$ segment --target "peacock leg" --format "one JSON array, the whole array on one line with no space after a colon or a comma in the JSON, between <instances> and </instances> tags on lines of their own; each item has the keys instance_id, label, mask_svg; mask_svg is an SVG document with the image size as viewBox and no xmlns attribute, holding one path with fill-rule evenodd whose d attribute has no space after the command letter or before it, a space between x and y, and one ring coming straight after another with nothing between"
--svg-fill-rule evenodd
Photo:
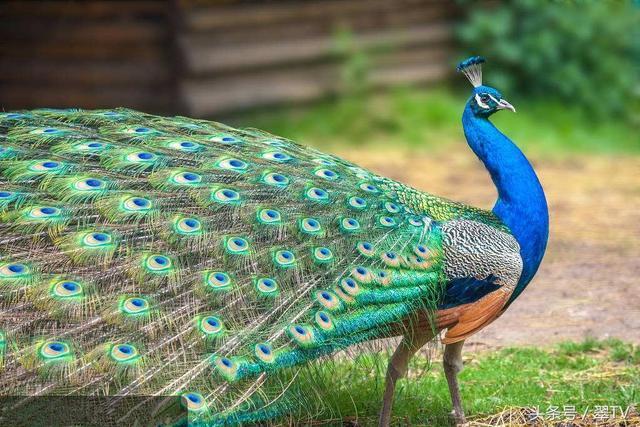
<instances>
[{"instance_id":1,"label":"peacock leg","mask_svg":"<svg viewBox=\"0 0 640 427\"><path fill-rule=\"evenodd\" d=\"M461 401L457 376L463 366L461 353L464 341L460 341L455 343L446 345L443 358L443 364L445 375L447 380L453 407L453 415L457 424L462 424L466 423Z\"/></svg>"},{"instance_id":2,"label":"peacock leg","mask_svg":"<svg viewBox=\"0 0 640 427\"><path fill-rule=\"evenodd\" d=\"M391 358L389 362L386 377L386 386L383 398L382 407L379 418L379 427L389 427L396 381L406 374L409 361L414 354L429 341L434 337L433 331L429 328L425 328L421 330L409 330L403 337Z\"/></svg>"}]
</instances>

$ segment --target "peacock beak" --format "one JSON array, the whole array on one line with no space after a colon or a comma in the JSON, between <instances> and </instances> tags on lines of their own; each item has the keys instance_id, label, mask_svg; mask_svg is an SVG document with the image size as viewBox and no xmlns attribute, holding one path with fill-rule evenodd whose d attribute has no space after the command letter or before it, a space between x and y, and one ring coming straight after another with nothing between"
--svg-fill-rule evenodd
<instances>
[{"instance_id":1,"label":"peacock beak","mask_svg":"<svg viewBox=\"0 0 640 427\"><path fill-rule=\"evenodd\" d=\"M497 109L499 110L506 109L510 110L515 113L516 111L515 107L510 104L510 103L503 99L500 99L498 102Z\"/></svg>"}]
</instances>

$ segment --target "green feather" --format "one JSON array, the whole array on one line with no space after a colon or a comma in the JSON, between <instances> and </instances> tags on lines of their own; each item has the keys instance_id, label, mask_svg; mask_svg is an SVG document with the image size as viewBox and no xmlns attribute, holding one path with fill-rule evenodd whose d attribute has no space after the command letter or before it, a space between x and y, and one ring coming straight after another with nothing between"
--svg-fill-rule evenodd
<instances>
[{"instance_id":1,"label":"green feather","mask_svg":"<svg viewBox=\"0 0 640 427\"><path fill-rule=\"evenodd\" d=\"M71 375L78 363L78 359L73 344L67 340L55 339L46 339L42 338L37 340L26 348L20 357L20 363L28 370L37 372L39 376L45 380L54 381L68 382Z\"/></svg>"},{"instance_id":2,"label":"green feather","mask_svg":"<svg viewBox=\"0 0 640 427\"><path fill-rule=\"evenodd\" d=\"M80 263L93 263L102 264L108 262L113 256L118 246L119 240L116 234L107 230L85 230L72 233L66 234L56 239L56 243L62 253L74 261Z\"/></svg>"},{"instance_id":3,"label":"green feather","mask_svg":"<svg viewBox=\"0 0 640 427\"><path fill-rule=\"evenodd\" d=\"M101 163L105 169L120 172L140 173L146 171L162 168L166 163L166 158L154 152L148 151L134 147L127 147L111 150L101 156Z\"/></svg>"},{"instance_id":4,"label":"green feather","mask_svg":"<svg viewBox=\"0 0 640 427\"><path fill-rule=\"evenodd\" d=\"M102 198L101 200L97 201L96 206L109 221L127 223L136 223L147 220L152 220L160 214L155 200L140 194L121 193L116 195Z\"/></svg>"},{"instance_id":5,"label":"green feather","mask_svg":"<svg viewBox=\"0 0 640 427\"><path fill-rule=\"evenodd\" d=\"M53 234L58 234L72 218L72 213L66 208L62 206L46 205L32 205L17 211L8 212L1 217L4 222L8 223L14 228L25 234L35 234L40 232L46 230Z\"/></svg>"},{"instance_id":6,"label":"green feather","mask_svg":"<svg viewBox=\"0 0 640 427\"><path fill-rule=\"evenodd\" d=\"M4 163L0 162L0 168L4 176L12 182L22 182L30 180L63 175L70 171L72 167L69 163L63 162L53 159L37 159L35 160L26 160L12 161L9 163ZM8 162L6 160L2 162Z\"/></svg>"},{"instance_id":7,"label":"green feather","mask_svg":"<svg viewBox=\"0 0 640 427\"><path fill-rule=\"evenodd\" d=\"M36 273L31 265L19 262L13 262L0 262L0 288L10 290L31 284L36 278Z\"/></svg>"},{"instance_id":8,"label":"green feather","mask_svg":"<svg viewBox=\"0 0 640 427\"><path fill-rule=\"evenodd\" d=\"M81 280L75 280L61 276L57 276L47 280L43 280L36 286L31 289L29 297L38 308L49 313L53 318L66 320L71 319L81 319L94 313L95 311L95 290L92 285Z\"/></svg>"}]
</instances>

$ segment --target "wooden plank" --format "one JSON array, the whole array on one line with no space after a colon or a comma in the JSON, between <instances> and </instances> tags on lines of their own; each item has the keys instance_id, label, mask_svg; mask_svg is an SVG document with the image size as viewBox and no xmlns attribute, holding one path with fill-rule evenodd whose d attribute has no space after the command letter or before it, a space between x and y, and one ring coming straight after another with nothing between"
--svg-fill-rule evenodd
<instances>
[{"instance_id":1,"label":"wooden plank","mask_svg":"<svg viewBox=\"0 0 640 427\"><path fill-rule=\"evenodd\" d=\"M427 62L423 62L401 67L395 66L391 66L374 70L371 76L371 82L373 87L386 87L400 85L417 84L433 82L443 79L452 73L448 64Z\"/></svg>"},{"instance_id":2,"label":"wooden plank","mask_svg":"<svg viewBox=\"0 0 640 427\"><path fill-rule=\"evenodd\" d=\"M404 64L411 65L417 63L429 62L438 63L446 63L450 62L453 42L449 42L432 46L427 45L423 46L412 47L404 50L396 50L371 57L372 69L394 66L398 67ZM454 64L450 64L453 71Z\"/></svg>"},{"instance_id":3,"label":"wooden plank","mask_svg":"<svg viewBox=\"0 0 640 427\"><path fill-rule=\"evenodd\" d=\"M187 81L182 86L182 95L190 115L202 117L225 112L237 111L258 106L271 105L285 101L292 102L316 99L326 93L330 84L327 73L321 71L311 72L307 70L305 72L271 73L253 77L233 78L205 81Z\"/></svg>"},{"instance_id":4,"label":"wooden plank","mask_svg":"<svg viewBox=\"0 0 640 427\"><path fill-rule=\"evenodd\" d=\"M90 108L127 106L165 112L175 87L170 62L171 30L169 26L168 1L133 1L116 3L102 0L74 1L31 1L0 1L0 105L5 109L43 107L81 107Z\"/></svg>"},{"instance_id":5,"label":"wooden plank","mask_svg":"<svg viewBox=\"0 0 640 427\"><path fill-rule=\"evenodd\" d=\"M42 17L54 16L60 18L103 19L111 19L134 14L157 15L166 13L167 7L166 2L150 0L143 1L133 0L115 3L108 0L98 1L94 0L82 1L59 1L55 0L43 1L5 0L0 3L0 15L22 16L31 17L35 15Z\"/></svg>"},{"instance_id":6,"label":"wooden plank","mask_svg":"<svg viewBox=\"0 0 640 427\"><path fill-rule=\"evenodd\" d=\"M90 41L80 43L64 44L53 42L37 43L33 44L27 43L20 44L16 43L0 43L0 59L5 60L12 58L20 58L24 59L39 58L54 60L119 60L136 59L155 60L161 62L165 61L167 53L163 45L151 45L144 43L101 44Z\"/></svg>"},{"instance_id":7,"label":"wooden plank","mask_svg":"<svg viewBox=\"0 0 640 427\"><path fill-rule=\"evenodd\" d=\"M22 2L12 1L0 2L0 89L0 107L11 108L44 106L88 108L126 106L157 111L173 108L184 98L193 114L201 116L287 102L309 101L343 90L340 77L341 61L335 50L335 29L346 26L354 33L354 46L371 54L375 64L370 74L371 87L429 81L451 72L446 56L453 39L449 23L459 11L449 0L378 0L232 1L216 0L203 2L190 0L138 1L115 3L103 0ZM175 32L169 27L175 18L179 25L178 47L185 62L176 76L172 62ZM175 80L180 81L181 96L174 96Z\"/></svg>"},{"instance_id":8,"label":"wooden plank","mask_svg":"<svg viewBox=\"0 0 640 427\"><path fill-rule=\"evenodd\" d=\"M9 36L14 43L30 42L43 43L67 43L71 42L80 43L94 42L99 43L159 43L168 39L169 31L162 22L147 22L140 20L106 22L58 21L42 23L37 19L17 20L6 19L8 22L0 22L0 33L5 38Z\"/></svg>"},{"instance_id":9,"label":"wooden plank","mask_svg":"<svg viewBox=\"0 0 640 427\"><path fill-rule=\"evenodd\" d=\"M274 25L250 26L251 31L247 31L247 26L240 25L220 30L202 31L195 32L186 30L178 32L189 42L219 46L228 46L232 49L241 43L253 43L257 40L264 42L273 41L271 42L310 38L318 36L333 38L340 29L346 29L352 33L356 33L382 29L423 25L437 21L452 21L456 15L454 9L446 7L425 7L420 5L416 7L410 7L379 13L376 9L335 20L299 20L283 25Z\"/></svg>"},{"instance_id":10,"label":"wooden plank","mask_svg":"<svg viewBox=\"0 0 640 427\"><path fill-rule=\"evenodd\" d=\"M258 41L254 43L238 46L232 49L225 47L188 43L181 39L179 43L183 55L186 70L190 73L199 74L244 68L266 66L324 59L335 55L335 42L325 37L303 40L291 40L284 42L264 44ZM354 36L354 48L364 50L372 50L384 48L400 48L413 45L426 44L436 45L440 43L446 43L452 39L452 25L448 23L440 23L427 26L416 26L411 28L384 30L360 34Z\"/></svg>"},{"instance_id":11,"label":"wooden plank","mask_svg":"<svg viewBox=\"0 0 640 427\"><path fill-rule=\"evenodd\" d=\"M380 13L401 7L409 7L418 4L438 3L447 7L452 7L451 3L443 0L397 0L393 1L383 0L315 0L317 1L296 2L295 5L288 2L272 2L261 4L242 4L214 7L188 7L188 2L179 2L185 13L181 20L182 25L193 31L206 31L217 28L227 28L239 26L248 27L255 25L272 25L283 24L291 21L304 20L325 19L333 21L338 20L350 14L364 13L371 10L376 10Z\"/></svg>"},{"instance_id":12,"label":"wooden plank","mask_svg":"<svg viewBox=\"0 0 640 427\"><path fill-rule=\"evenodd\" d=\"M48 85L34 85L30 87L0 84L0 109L6 111L41 107L60 108L106 108L125 107L138 108L150 111L165 111L169 105L169 96L161 87L131 87L123 88L104 86L94 88L90 90L76 87L64 87Z\"/></svg>"},{"instance_id":13,"label":"wooden plank","mask_svg":"<svg viewBox=\"0 0 640 427\"><path fill-rule=\"evenodd\" d=\"M344 89L340 78L340 67L330 64L299 66L284 70L280 69L251 73L245 73L218 78L202 79L190 79L183 82L180 88L186 106L190 114L201 117L260 106L265 106L283 103L310 101L331 94L340 92ZM390 55L370 72L370 83L373 88L392 85L430 82L442 78L451 73L451 67L447 60L449 49L435 49L431 51L424 50L418 55Z\"/></svg>"},{"instance_id":14,"label":"wooden plank","mask_svg":"<svg viewBox=\"0 0 640 427\"><path fill-rule=\"evenodd\" d=\"M38 84L62 82L66 85L93 86L103 85L124 86L143 85L147 86L168 83L172 77L169 69L156 61L118 61L114 60L106 61L45 61L37 59L20 59L14 58L10 60L0 60L0 81L5 83L20 84Z\"/></svg>"}]
</instances>

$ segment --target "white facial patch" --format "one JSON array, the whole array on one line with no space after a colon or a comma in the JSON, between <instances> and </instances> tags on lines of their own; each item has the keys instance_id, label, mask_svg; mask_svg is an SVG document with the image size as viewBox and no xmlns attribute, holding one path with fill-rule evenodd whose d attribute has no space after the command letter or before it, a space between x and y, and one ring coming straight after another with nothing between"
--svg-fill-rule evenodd
<instances>
[{"instance_id":1,"label":"white facial patch","mask_svg":"<svg viewBox=\"0 0 640 427\"><path fill-rule=\"evenodd\" d=\"M483 102L478 94L476 94L475 97L476 102L478 105L479 106L484 109L490 109L489 105L488 105Z\"/></svg>"}]
</instances>

